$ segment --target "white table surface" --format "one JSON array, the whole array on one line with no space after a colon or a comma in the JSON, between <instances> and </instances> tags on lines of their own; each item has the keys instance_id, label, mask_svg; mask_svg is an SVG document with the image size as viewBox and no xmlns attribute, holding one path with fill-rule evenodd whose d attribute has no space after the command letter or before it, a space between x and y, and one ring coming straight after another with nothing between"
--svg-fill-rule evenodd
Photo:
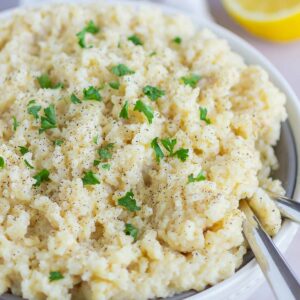
<instances>
[{"instance_id":1,"label":"white table surface","mask_svg":"<svg viewBox=\"0 0 300 300\"><path fill-rule=\"evenodd\" d=\"M267 42L254 37L250 35L230 19L222 7L219 0L208 0L209 6L212 15L217 23L229 29L245 39L266 56L279 70L285 77L294 89L299 98L300 96L300 41L286 44L276 44ZM300 278L300 230L287 251L284 255L289 264L290 264L298 277ZM263 285L251 296L249 300L271 300L275 299L267 283L263 283ZM17 5L18 0L0 0L0 10L8 8Z\"/></svg>"}]
</instances>

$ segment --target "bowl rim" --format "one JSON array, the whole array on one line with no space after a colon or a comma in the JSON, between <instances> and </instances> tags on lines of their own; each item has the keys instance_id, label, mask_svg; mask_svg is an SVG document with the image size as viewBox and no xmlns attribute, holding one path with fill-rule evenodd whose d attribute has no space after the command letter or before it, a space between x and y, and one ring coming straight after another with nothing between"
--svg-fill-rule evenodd
<instances>
[{"instance_id":1,"label":"bowl rim","mask_svg":"<svg viewBox=\"0 0 300 300\"><path fill-rule=\"evenodd\" d=\"M198 28L206 28L215 33L218 37L227 41L231 49L242 57L247 64L256 64L262 67L266 70L272 83L282 92L286 95L286 106L288 114L289 125L291 129L295 143L297 161L300 161L300 135L293 134L296 130L300 119L300 104L298 98L290 85L273 64L261 53L256 48L234 33L218 24L206 19L201 21L195 16L176 8L161 3L145 2L139 2L132 0L102 0L97 2L97 0L88 0L84 1L78 0L55 0L48 3L39 3L31 5L21 6L13 8L0 12L0 20L8 18L14 14L28 8L35 7L43 7L59 3L89 4L102 5L110 5L117 4L128 5L136 8L147 7L159 9L164 13L174 15L183 15L192 20L193 24ZM253 259L235 273L235 274L221 282L186 299L197 300L234 299L246 299L260 285L266 281L255 259ZM298 225L288 220L285 220L279 232L273 239L280 251L283 252L288 248L298 230ZM297 167L293 197L296 201L300 202L300 168ZM0 294L0 300L5 300L2 295L2 298Z\"/></svg>"}]
</instances>

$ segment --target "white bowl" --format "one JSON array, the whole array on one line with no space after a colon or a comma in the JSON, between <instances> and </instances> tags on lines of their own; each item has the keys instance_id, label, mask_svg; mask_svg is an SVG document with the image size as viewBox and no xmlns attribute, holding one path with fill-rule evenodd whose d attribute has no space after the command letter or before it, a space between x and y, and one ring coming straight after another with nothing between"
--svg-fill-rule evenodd
<instances>
[{"instance_id":1,"label":"white bowl","mask_svg":"<svg viewBox=\"0 0 300 300\"><path fill-rule=\"evenodd\" d=\"M197 19L196 16L189 16L198 28L207 28L216 33L219 37L227 40L233 50L241 55L245 60L247 64L257 64L263 67L269 74L271 80L287 97L287 109L292 132L296 133L299 127L300 113L300 106L296 95L288 83L275 67L264 56L248 43L228 30L210 21ZM195 295L191 296L188 292L185 299L198 300L215 300L220 299L224 300L228 299L232 300L237 299L241 300L246 299L265 281L264 277L256 261L252 260L239 270L232 276L222 282ZM284 221L282 228L276 236L274 240L279 249L283 252L287 249L296 234L298 227L296 224L289 221ZM163 5L142 2L110 0L109 4L114 3L118 3L127 4L137 8L147 5L149 8L158 7L168 14L184 14L176 9ZM296 182L293 196L295 200L300 201L300 176L298 168L296 175ZM296 161L300 161L300 135L294 135L296 150ZM21 8L17 8L0 13L0 19L6 18L10 17L13 12ZM0 300L16 300L21 298L5 294L6 295L0 296ZM56 2L75 2L79 3L83 1L77 0L64 0ZM184 299L176 296L168 299ZM85 3L94 1L84 1Z\"/></svg>"}]
</instances>

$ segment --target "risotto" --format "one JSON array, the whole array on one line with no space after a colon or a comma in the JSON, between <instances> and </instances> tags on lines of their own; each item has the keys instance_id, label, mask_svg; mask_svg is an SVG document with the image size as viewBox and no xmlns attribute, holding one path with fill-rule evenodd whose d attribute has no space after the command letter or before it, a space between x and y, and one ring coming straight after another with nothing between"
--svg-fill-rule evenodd
<instances>
[{"instance_id":1,"label":"risotto","mask_svg":"<svg viewBox=\"0 0 300 300\"><path fill-rule=\"evenodd\" d=\"M228 43L204 28L199 30L183 16L168 16L156 9L135 9L125 6L100 5L63 5L17 12L0 26L0 294L8 291L28 299L112 299L137 300L165 297L191 289L199 291L230 277L241 264L247 247L242 234L243 213L239 209L239 200L247 199L268 232L274 236L281 226L280 214L266 191L284 193L280 182L270 178L270 173L277 163L273 148L279 138L280 123L286 119L285 97L270 81L266 72L258 66L247 66L239 55L231 51Z\"/></svg>"}]
</instances>

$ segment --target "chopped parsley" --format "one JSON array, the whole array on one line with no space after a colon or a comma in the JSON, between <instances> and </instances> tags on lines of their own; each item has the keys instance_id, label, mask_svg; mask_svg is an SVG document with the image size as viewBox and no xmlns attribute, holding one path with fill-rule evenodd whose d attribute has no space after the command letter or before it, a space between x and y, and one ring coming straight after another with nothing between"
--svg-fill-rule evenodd
<instances>
[{"instance_id":1,"label":"chopped parsley","mask_svg":"<svg viewBox=\"0 0 300 300\"><path fill-rule=\"evenodd\" d=\"M167 139L162 139L161 142L164 147L169 153L170 156L173 156L174 154L174 148L177 142L177 139L173 139L165 138Z\"/></svg>"},{"instance_id":2,"label":"chopped parsley","mask_svg":"<svg viewBox=\"0 0 300 300\"><path fill-rule=\"evenodd\" d=\"M50 282L60 280L64 278L64 276L60 273L62 272L56 271L51 271L49 275L49 280Z\"/></svg>"},{"instance_id":3,"label":"chopped parsley","mask_svg":"<svg viewBox=\"0 0 300 300\"><path fill-rule=\"evenodd\" d=\"M1 155L0 158L0 169L3 169L5 166L5 162L3 157Z\"/></svg>"},{"instance_id":4,"label":"chopped parsley","mask_svg":"<svg viewBox=\"0 0 300 300\"><path fill-rule=\"evenodd\" d=\"M88 171L84 173L84 177L82 179L83 185L95 185L100 183L100 182L93 172L92 171Z\"/></svg>"},{"instance_id":5,"label":"chopped parsley","mask_svg":"<svg viewBox=\"0 0 300 300\"><path fill-rule=\"evenodd\" d=\"M35 169L34 168L25 158L24 162L27 167L31 169Z\"/></svg>"},{"instance_id":6,"label":"chopped parsley","mask_svg":"<svg viewBox=\"0 0 300 300\"><path fill-rule=\"evenodd\" d=\"M133 237L134 241L138 240L137 239L138 231L138 229L131 224L130 223L126 223L128 224L125 224L125 231L124 229L125 234L130 236Z\"/></svg>"},{"instance_id":7,"label":"chopped parsley","mask_svg":"<svg viewBox=\"0 0 300 300\"><path fill-rule=\"evenodd\" d=\"M134 74L135 72L127 67L127 66L123 64L119 64L117 65L112 67L111 72L115 75L121 77L127 75Z\"/></svg>"},{"instance_id":8,"label":"chopped parsley","mask_svg":"<svg viewBox=\"0 0 300 300\"><path fill-rule=\"evenodd\" d=\"M120 86L120 83L117 81L113 81L109 83L109 86L113 89L118 90Z\"/></svg>"},{"instance_id":9,"label":"chopped parsley","mask_svg":"<svg viewBox=\"0 0 300 300\"><path fill-rule=\"evenodd\" d=\"M155 101L157 100L161 97L165 95L165 91L162 90L158 88L153 86L148 85L143 88L144 95L145 94L151 101Z\"/></svg>"},{"instance_id":10,"label":"chopped parsley","mask_svg":"<svg viewBox=\"0 0 300 300\"><path fill-rule=\"evenodd\" d=\"M55 109L53 104L50 105L50 106L44 109L44 116L41 116L41 128L39 129L39 133L41 133L49 129L56 128L57 128L57 124L56 117Z\"/></svg>"},{"instance_id":11,"label":"chopped parsley","mask_svg":"<svg viewBox=\"0 0 300 300\"><path fill-rule=\"evenodd\" d=\"M208 124L211 124L211 120L208 118L207 117L207 109L205 108L200 107L199 109L200 119L201 120L205 121L207 125Z\"/></svg>"},{"instance_id":12,"label":"chopped parsley","mask_svg":"<svg viewBox=\"0 0 300 300\"><path fill-rule=\"evenodd\" d=\"M136 35L134 34L128 37L129 42L130 40L133 44L137 45L141 45L139 46L143 45L143 43L139 37Z\"/></svg>"},{"instance_id":13,"label":"chopped parsley","mask_svg":"<svg viewBox=\"0 0 300 300\"><path fill-rule=\"evenodd\" d=\"M36 100L32 99L32 101L31 99L27 105L28 106L29 106L36 103Z\"/></svg>"},{"instance_id":14,"label":"chopped parsley","mask_svg":"<svg viewBox=\"0 0 300 300\"><path fill-rule=\"evenodd\" d=\"M38 120L39 116L38 114L41 109L41 106L39 105L33 105L31 104L36 104L34 103L36 102L33 100L31 101L30 101L28 105L29 107L27 109L28 114L32 115L36 120L37 118ZM34 102L31 102L33 101L34 101ZM32 105L31 107L30 105Z\"/></svg>"},{"instance_id":15,"label":"chopped parsley","mask_svg":"<svg viewBox=\"0 0 300 300\"><path fill-rule=\"evenodd\" d=\"M143 102L140 100L138 100L135 105L134 107L134 111L138 111L144 114L147 119L149 123L150 124L151 124L154 117L154 113L152 107L151 107L147 105Z\"/></svg>"},{"instance_id":16,"label":"chopped parsley","mask_svg":"<svg viewBox=\"0 0 300 300\"><path fill-rule=\"evenodd\" d=\"M102 162L99 160L94 160L93 165L93 166L97 166Z\"/></svg>"},{"instance_id":17,"label":"chopped parsley","mask_svg":"<svg viewBox=\"0 0 300 300\"><path fill-rule=\"evenodd\" d=\"M119 115L120 118L127 119L129 118L128 113L128 108L129 104L128 101L125 101L125 103L122 108Z\"/></svg>"},{"instance_id":18,"label":"chopped parsley","mask_svg":"<svg viewBox=\"0 0 300 300\"><path fill-rule=\"evenodd\" d=\"M181 77L182 82L186 85L188 85L192 87L193 88L195 88L196 87L198 83L201 78L201 76L195 74L191 74L191 75L183 77Z\"/></svg>"},{"instance_id":19,"label":"chopped parsley","mask_svg":"<svg viewBox=\"0 0 300 300\"><path fill-rule=\"evenodd\" d=\"M24 155L29 152L28 148L27 148L23 146L19 146L19 148L21 155Z\"/></svg>"},{"instance_id":20,"label":"chopped parsley","mask_svg":"<svg viewBox=\"0 0 300 300\"><path fill-rule=\"evenodd\" d=\"M97 145L98 144L99 136L97 135L93 137L93 143Z\"/></svg>"},{"instance_id":21,"label":"chopped parsley","mask_svg":"<svg viewBox=\"0 0 300 300\"><path fill-rule=\"evenodd\" d=\"M96 34L101 30L95 24L92 20L90 20L87 25L83 28L84 29L76 34L78 40L78 44L79 44L81 48L91 48L94 46L87 46L85 42L85 37L86 33Z\"/></svg>"},{"instance_id":22,"label":"chopped parsley","mask_svg":"<svg viewBox=\"0 0 300 300\"><path fill-rule=\"evenodd\" d=\"M169 153L169 155L174 157L175 156L182 161L184 161L187 159L188 155L188 149L181 148L174 152L174 148L177 142L177 139L173 139L165 138L167 139L162 139L161 142L164 147Z\"/></svg>"},{"instance_id":23,"label":"chopped parsley","mask_svg":"<svg viewBox=\"0 0 300 300\"><path fill-rule=\"evenodd\" d=\"M99 90L92 86L89 87L84 89L83 92L84 100L90 100L101 101L102 99L101 94L100 96Z\"/></svg>"},{"instance_id":24,"label":"chopped parsley","mask_svg":"<svg viewBox=\"0 0 300 300\"><path fill-rule=\"evenodd\" d=\"M20 124L17 120L15 116L13 116L13 130L16 131L17 127L19 127Z\"/></svg>"},{"instance_id":25,"label":"chopped parsley","mask_svg":"<svg viewBox=\"0 0 300 300\"><path fill-rule=\"evenodd\" d=\"M112 152L111 154L114 144L112 143L110 143L105 146L101 147L98 151L98 153L100 157L101 161L102 161L112 158Z\"/></svg>"},{"instance_id":26,"label":"chopped parsley","mask_svg":"<svg viewBox=\"0 0 300 300\"><path fill-rule=\"evenodd\" d=\"M47 181L49 181L49 177L50 173L47 169L44 169L42 170L32 177L36 180L36 183L32 185L35 187L36 187L40 186L42 182Z\"/></svg>"},{"instance_id":27,"label":"chopped parsley","mask_svg":"<svg viewBox=\"0 0 300 300\"><path fill-rule=\"evenodd\" d=\"M149 57L155 56L157 53L156 51L152 51L149 55Z\"/></svg>"},{"instance_id":28,"label":"chopped parsley","mask_svg":"<svg viewBox=\"0 0 300 300\"><path fill-rule=\"evenodd\" d=\"M106 163L107 164L103 164L102 163L101 168L105 170L110 170L111 166L110 164Z\"/></svg>"},{"instance_id":29,"label":"chopped parsley","mask_svg":"<svg viewBox=\"0 0 300 300\"><path fill-rule=\"evenodd\" d=\"M134 195L132 191L130 191L126 193L125 196L122 197L118 199L118 205L125 207L128 210L132 212L136 211L140 211L138 210L142 209L138 206L137 205L135 198L134 200Z\"/></svg>"},{"instance_id":30,"label":"chopped parsley","mask_svg":"<svg viewBox=\"0 0 300 300\"><path fill-rule=\"evenodd\" d=\"M41 76L37 77L38 82L41 88L46 89L55 89L62 88L64 87L63 83L61 83L53 84L51 80L47 74L42 74Z\"/></svg>"},{"instance_id":31,"label":"chopped parsley","mask_svg":"<svg viewBox=\"0 0 300 300\"><path fill-rule=\"evenodd\" d=\"M182 40L181 37L177 36L171 41L177 44L181 44Z\"/></svg>"},{"instance_id":32,"label":"chopped parsley","mask_svg":"<svg viewBox=\"0 0 300 300\"><path fill-rule=\"evenodd\" d=\"M58 140L60 139L56 140L52 143L56 146L61 146L62 145L64 141L62 140Z\"/></svg>"},{"instance_id":33,"label":"chopped parsley","mask_svg":"<svg viewBox=\"0 0 300 300\"><path fill-rule=\"evenodd\" d=\"M157 163L158 161L158 164L163 157L164 159L164 154L161 149L158 143L158 137L157 137L153 139L151 143L151 147L152 147L155 153Z\"/></svg>"},{"instance_id":34,"label":"chopped parsley","mask_svg":"<svg viewBox=\"0 0 300 300\"><path fill-rule=\"evenodd\" d=\"M74 104L81 104L82 102L73 92L70 97L71 102Z\"/></svg>"},{"instance_id":35,"label":"chopped parsley","mask_svg":"<svg viewBox=\"0 0 300 300\"><path fill-rule=\"evenodd\" d=\"M206 180L206 176L204 174L202 170L195 178L193 175L194 174L190 174L188 177L188 183L190 183L202 181Z\"/></svg>"}]
</instances>

